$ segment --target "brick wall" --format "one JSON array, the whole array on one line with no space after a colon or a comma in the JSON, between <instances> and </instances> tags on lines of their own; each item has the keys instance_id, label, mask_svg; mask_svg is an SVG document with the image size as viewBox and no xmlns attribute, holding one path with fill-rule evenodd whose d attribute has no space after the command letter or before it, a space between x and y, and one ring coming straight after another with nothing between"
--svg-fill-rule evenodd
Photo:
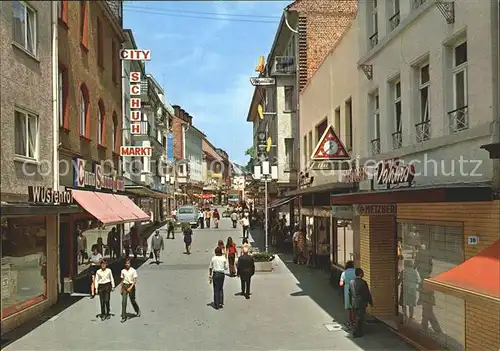
<instances>
[{"instance_id":1,"label":"brick wall","mask_svg":"<svg viewBox=\"0 0 500 351\"><path fill-rule=\"evenodd\" d=\"M299 23L298 27L299 35L299 72L300 90L304 87L316 71L342 35L356 15L358 4L358 0L297 0L291 7L292 12L294 10L299 13ZM304 39L304 30L307 33Z\"/></svg>"},{"instance_id":2,"label":"brick wall","mask_svg":"<svg viewBox=\"0 0 500 351\"><path fill-rule=\"evenodd\" d=\"M431 203L409 204L398 204L398 221L411 220L430 221L437 224L441 223L445 224L450 222L463 224L464 239L464 259L466 260L476 255L481 251L487 248L500 239L500 201L486 201L484 202L458 203ZM465 341L466 349L473 350L479 349L484 350L499 350L500 344L500 336L498 332L500 324L500 305L495 303L465 301ZM472 234L479 236L479 244L471 246L467 244L467 237Z\"/></svg>"},{"instance_id":3,"label":"brick wall","mask_svg":"<svg viewBox=\"0 0 500 351\"><path fill-rule=\"evenodd\" d=\"M113 40L118 51L124 37L113 29L111 22L104 14L103 8L106 2L88 2L88 51L81 46L81 13L80 2L67 1L67 27L59 22L59 43L58 47L60 64L67 71L68 83L68 128L60 131L61 152L80 156L88 161L107 160L113 161L114 169L118 169L119 156L112 152L113 115L116 115L119 131L117 137L118 150L121 143L122 113L122 97L120 72L116 84L112 79L112 54ZM81 92L80 88L83 83L87 86L89 97L90 132L87 139L80 138L79 123L81 100ZM98 128L97 117L99 99L103 102L105 115L104 140L102 147L98 147L97 138ZM99 67L97 61L97 18L101 20L103 35L103 67Z\"/></svg>"},{"instance_id":4,"label":"brick wall","mask_svg":"<svg viewBox=\"0 0 500 351\"><path fill-rule=\"evenodd\" d=\"M361 267L365 273L365 277L370 287L374 303L374 306L370 312L373 316L380 318L394 318L396 310L396 246L395 217L391 216L360 216L360 259Z\"/></svg>"},{"instance_id":5,"label":"brick wall","mask_svg":"<svg viewBox=\"0 0 500 351\"><path fill-rule=\"evenodd\" d=\"M182 124L182 120L177 117L173 117L172 123L172 127L174 151L174 158L177 160L182 160L183 158L183 141Z\"/></svg>"}]
</instances>

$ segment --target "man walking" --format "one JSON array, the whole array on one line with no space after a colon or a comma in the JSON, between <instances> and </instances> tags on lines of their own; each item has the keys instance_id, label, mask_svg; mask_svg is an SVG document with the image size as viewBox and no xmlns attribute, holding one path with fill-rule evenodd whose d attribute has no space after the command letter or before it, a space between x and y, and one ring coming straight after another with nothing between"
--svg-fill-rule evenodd
<instances>
[{"instance_id":1,"label":"man walking","mask_svg":"<svg viewBox=\"0 0 500 351\"><path fill-rule=\"evenodd\" d=\"M164 249L164 243L163 238L160 234L159 230L156 230L155 235L152 237L151 242L151 247L153 251L156 262L156 264L160 264L160 250L163 251Z\"/></svg>"},{"instance_id":2,"label":"man walking","mask_svg":"<svg viewBox=\"0 0 500 351\"><path fill-rule=\"evenodd\" d=\"M232 212L231 217L233 228L236 228L237 227L238 215L236 212L237 211L232 210L234 211Z\"/></svg>"},{"instance_id":3,"label":"man walking","mask_svg":"<svg viewBox=\"0 0 500 351\"><path fill-rule=\"evenodd\" d=\"M167 229L167 239L170 239L170 235L172 235L172 239L175 239L175 227L173 221L171 221L173 220L169 221Z\"/></svg>"},{"instance_id":4,"label":"man walking","mask_svg":"<svg viewBox=\"0 0 500 351\"><path fill-rule=\"evenodd\" d=\"M251 278L255 272L255 264L253 256L248 254L248 246L243 246L242 254L238 260L237 274L240 278L241 284L241 293L246 299L250 299L250 286Z\"/></svg>"},{"instance_id":5,"label":"man walking","mask_svg":"<svg viewBox=\"0 0 500 351\"><path fill-rule=\"evenodd\" d=\"M357 338L363 336L363 327L366 310L368 304L373 307L373 303L371 294L367 282L363 279L364 273L361 268L356 268L355 271L356 278L350 281L349 289L352 306L354 310L356 319L355 322L355 326L353 332L353 337Z\"/></svg>"},{"instance_id":6,"label":"man walking","mask_svg":"<svg viewBox=\"0 0 500 351\"><path fill-rule=\"evenodd\" d=\"M131 263L130 258L126 258L125 263L125 268L121 272L121 277L122 281L121 283L122 305L122 310L121 314L122 316L121 323L125 322L127 319L127 312L126 314L128 296L130 300L135 312L138 318L141 314L140 309L136 301L136 294L137 272L135 269L131 267Z\"/></svg>"},{"instance_id":7,"label":"man walking","mask_svg":"<svg viewBox=\"0 0 500 351\"><path fill-rule=\"evenodd\" d=\"M248 214L245 214L241 220L241 223L243 231L243 240L247 239L248 237L248 232L249 224Z\"/></svg>"}]
</instances>

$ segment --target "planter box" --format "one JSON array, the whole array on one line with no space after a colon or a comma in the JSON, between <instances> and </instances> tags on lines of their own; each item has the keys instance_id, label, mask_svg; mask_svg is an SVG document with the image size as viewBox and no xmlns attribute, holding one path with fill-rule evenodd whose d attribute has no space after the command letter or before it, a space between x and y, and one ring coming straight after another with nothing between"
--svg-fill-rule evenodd
<instances>
[{"instance_id":1,"label":"planter box","mask_svg":"<svg viewBox=\"0 0 500 351\"><path fill-rule=\"evenodd\" d=\"M273 270L273 261L269 261L267 262L255 262L255 271L258 272L272 272Z\"/></svg>"}]
</instances>

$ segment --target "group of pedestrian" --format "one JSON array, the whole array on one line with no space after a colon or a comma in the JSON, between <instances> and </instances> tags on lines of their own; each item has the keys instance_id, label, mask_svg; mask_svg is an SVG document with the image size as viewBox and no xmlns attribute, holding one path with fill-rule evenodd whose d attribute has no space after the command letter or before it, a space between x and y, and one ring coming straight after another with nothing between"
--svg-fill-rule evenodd
<instances>
[{"instance_id":1,"label":"group of pedestrian","mask_svg":"<svg viewBox=\"0 0 500 351\"><path fill-rule=\"evenodd\" d=\"M212 220L213 217L213 221L215 228L219 228L220 215L217 209L216 208L212 210L208 207L206 208L200 208L198 212L198 216L199 228L204 229L205 227L210 229Z\"/></svg>"},{"instance_id":2,"label":"group of pedestrian","mask_svg":"<svg viewBox=\"0 0 500 351\"><path fill-rule=\"evenodd\" d=\"M364 273L361 268L355 268L354 261L348 261L346 264L346 269L341 275L339 285L344 288L344 298L345 308L347 312L347 321L346 326L352 330L353 337L359 337L363 336L363 328L366 311L368 305L373 306L373 302L370 290L366 281L363 279Z\"/></svg>"},{"instance_id":3,"label":"group of pedestrian","mask_svg":"<svg viewBox=\"0 0 500 351\"><path fill-rule=\"evenodd\" d=\"M100 301L100 313L98 316L103 320L111 318L110 301L111 292L115 290L115 283L113 273L110 268L107 267L107 261L104 259L100 259L100 268L95 271L95 277L92 289L92 294L98 294ZM128 318L127 311L127 306L128 300L129 298L137 317L141 315L140 309L137 303L136 298L137 271L132 267L130 258L125 258L125 266L121 271L120 276L122 280L120 286L122 298L121 323L125 322Z\"/></svg>"},{"instance_id":4,"label":"group of pedestrian","mask_svg":"<svg viewBox=\"0 0 500 351\"><path fill-rule=\"evenodd\" d=\"M214 255L210 261L209 270L209 283L213 285L213 307L218 310L224 306L224 295L223 288L227 271L230 277L239 276L241 284L241 295L250 300L250 286L251 278L255 272L255 263L253 257L249 254L250 248L247 240L242 246L240 254L238 257L237 246L230 236L225 245L223 241L219 240L217 246L214 251Z\"/></svg>"}]
</instances>

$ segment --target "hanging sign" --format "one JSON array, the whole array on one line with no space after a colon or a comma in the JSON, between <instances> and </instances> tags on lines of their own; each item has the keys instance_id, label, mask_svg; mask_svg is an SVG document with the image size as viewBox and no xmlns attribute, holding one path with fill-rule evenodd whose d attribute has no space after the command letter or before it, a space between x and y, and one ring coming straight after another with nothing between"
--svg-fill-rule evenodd
<instances>
[{"instance_id":1,"label":"hanging sign","mask_svg":"<svg viewBox=\"0 0 500 351\"><path fill-rule=\"evenodd\" d=\"M345 160L350 159L345 147L336 134L333 127L329 126L325 131L319 141L314 151L311 156L311 159L317 161Z\"/></svg>"},{"instance_id":2,"label":"hanging sign","mask_svg":"<svg viewBox=\"0 0 500 351\"><path fill-rule=\"evenodd\" d=\"M125 191L125 185L124 181L117 178L115 170L113 176L103 175L101 164L95 163L93 165L93 170L89 171L85 170L86 161L79 158L74 158L74 188L94 188L97 190L106 189L114 191Z\"/></svg>"},{"instance_id":3,"label":"hanging sign","mask_svg":"<svg viewBox=\"0 0 500 351\"><path fill-rule=\"evenodd\" d=\"M275 85L275 78L259 77L252 77L251 76L250 81L253 86L268 86Z\"/></svg>"},{"instance_id":4,"label":"hanging sign","mask_svg":"<svg viewBox=\"0 0 500 351\"><path fill-rule=\"evenodd\" d=\"M353 168L349 170L344 171L342 174L342 182L347 183L358 183L365 180L369 180L368 172L367 171L365 167L356 167L358 168Z\"/></svg>"}]
</instances>

